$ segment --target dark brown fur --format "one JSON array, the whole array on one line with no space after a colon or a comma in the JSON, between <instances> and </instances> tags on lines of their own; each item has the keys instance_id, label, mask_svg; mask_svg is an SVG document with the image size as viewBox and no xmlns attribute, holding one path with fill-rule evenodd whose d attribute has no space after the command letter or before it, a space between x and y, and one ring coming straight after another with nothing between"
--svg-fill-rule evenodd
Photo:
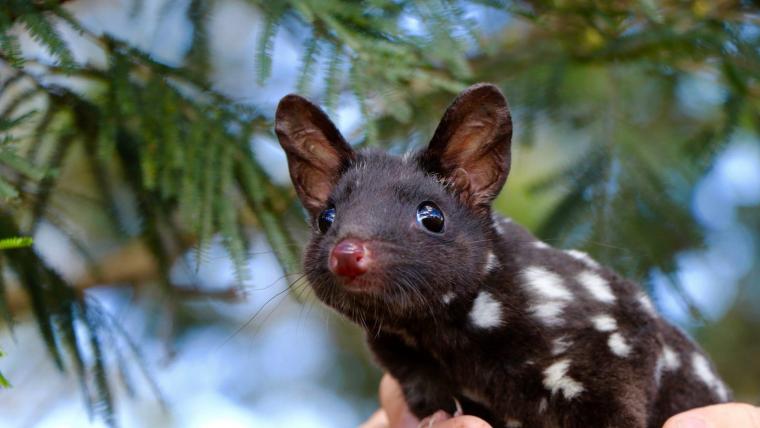
<instances>
[{"instance_id":1,"label":"dark brown fur","mask_svg":"<svg viewBox=\"0 0 760 428\"><path fill-rule=\"evenodd\" d=\"M305 272L319 299L365 328L370 346L382 366L401 382L407 400L415 415L423 418L441 408L453 412L455 398L464 405L465 413L479 415L495 426L547 427L660 427L669 416L687 409L726 400L719 379L709 385L698 376L693 359L702 352L685 335L648 309L639 287L591 261L543 245L522 227L491 214L490 204L508 176L512 126L506 101L496 87L480 84L468 89L449 107L428 149L403 159L373 151L353 152L323 112L303 98L293 95L284 98L277 110L277 134L288 156L290 171L297 190L314 223L320 212L328 206L336 207L336 221L324 234L316 230L305 252ZM347 288L344 279L331 274L326 263L334 244L347 237L365 240L373 251L373 268L358 279L361 290ZM535 307L543 303L525 272L533 265L557 275L570 298L562 301L557 324L537 315ZM445 214L446 227L443 234L431 234L415 222L415 209L423 201L434 201ZM614 302L603 302L581 284L578 275L588 271L602 278L614 297ZM600 331L591 319L602 314L615 320L614 331ZM498 310L474 310L474 301L485 294L493 299ZM621 334L627 347L624 357L612 351L611 334ZM567 371L557 379L546 372L567 360ZM565 350L555 347L559 337L569 344ZM498 262L486 270L490 252ZM665 357L666 346L673 350L670 361ZM714 374L711 364L699 365ZM476 313L486 321L472 321ZM482 327L495 319L498 325Z\"/></svg>"}]
</instances>

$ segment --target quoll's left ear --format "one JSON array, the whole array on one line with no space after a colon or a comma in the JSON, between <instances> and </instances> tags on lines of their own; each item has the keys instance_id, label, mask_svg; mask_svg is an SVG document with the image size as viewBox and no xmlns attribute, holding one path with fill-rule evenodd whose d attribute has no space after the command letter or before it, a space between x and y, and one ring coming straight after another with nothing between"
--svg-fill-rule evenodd
<instances>
[{"instance_id":1,"label":"quoll's left ear","mask_svg":"<svg viewBox=\"0 0 760 428\"><path fill-rule=\"evenodd\" d=\"M447 180L454 186L462 201L477 210L486 210L504 185L510 169L511 150L512 122L507 101L495 85L482 83L471 86L460 94L447 109L428 147L421 154L419 158L421 166L430 173L436 174Z\"/></svg>"}]
</instances>

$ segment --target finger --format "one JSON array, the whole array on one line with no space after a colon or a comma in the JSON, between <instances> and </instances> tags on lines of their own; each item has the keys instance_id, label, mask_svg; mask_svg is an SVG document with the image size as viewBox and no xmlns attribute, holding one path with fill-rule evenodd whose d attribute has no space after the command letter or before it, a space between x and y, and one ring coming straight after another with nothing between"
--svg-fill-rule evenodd
<instances>
[{"instance_id":1,"label":"finger","mask_svg":"<svg viewBox=\"0 0 760 428\"><path fill-rule=\"evenodd\" d=\"M490 424L479 418L472 416L458 416L439 423L434 424L432 428L492 428Z\"/></svg>"},{"instance_id":2,"label":"finger","mask_svg":"<svg viewBox=\"0 0 760 428\"><path fill-rule=\"evenodd\" d=\"M389 423L389 428L416 428L419 423L419 421L410 411L406 403L400 386L396 380L386 373L382 379L380 385L380 400L382 408L385 410Z\"/></svg>"},{"instance_id":3,"label":"finger","mask_svg":"<svg viewBox=\"0 0 760 428\"><path fill-rule=\"evenodd\" d=\"M389 428L389 422L386 414L384 410L378 409L369 419L359 426L359 428Z\"/></svg>"},{"instance_id":4,"label":"finger","mask_svg":"<svg viewBox=\"0 0 760 428\"><path fill-rule=\"evenodd\" d=\"M426 417L421 420L418 425L418 428L433 428L435 423L438 422L448 420L452 416L443 410L438 410L433 414Z\"/></svg>"},{"instance_id":5,"label":"finger","mask_svg":"<svg viewBox=\"0 0 760 428\"><path fill-rule=\"evenodd\" d=\"M729 403L727 404L714 405L691 410L672 417L666 422L663 428L760 428L760 408L754 407L750 405L741 403Z\"/></svg>"}]
</instances>

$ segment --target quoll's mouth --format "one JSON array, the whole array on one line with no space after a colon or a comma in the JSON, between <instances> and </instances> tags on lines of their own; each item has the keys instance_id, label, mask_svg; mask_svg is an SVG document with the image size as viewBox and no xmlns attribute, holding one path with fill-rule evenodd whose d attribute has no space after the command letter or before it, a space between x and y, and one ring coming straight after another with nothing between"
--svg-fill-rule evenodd
<instances>
[{"instance_id":1,"label":"quoll's mouth","mask_svg":"<svg viewBox=\"0 0 760 428\"><path fill-rule=\"evenodd\" d=\"M340 277L339 281L340 281L344 289L351 292L365 293L368 292L376 292L382 288L380 284L376 281L372 280L366 276L362 276L358 277Z\"/></svg>"}]
</instances>

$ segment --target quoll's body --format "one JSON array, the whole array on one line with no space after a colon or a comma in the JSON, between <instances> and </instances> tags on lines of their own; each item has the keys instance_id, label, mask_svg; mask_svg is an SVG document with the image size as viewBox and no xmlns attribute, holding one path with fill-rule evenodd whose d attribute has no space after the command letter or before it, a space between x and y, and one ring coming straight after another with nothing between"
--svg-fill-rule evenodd
<instances>
[{"instance_id":1,"label":"quoll's body","mask_svg":"<svg viewBox=\"0 0 760 428\"><path fill-rule=\"evenodd\" d=\"M412 412L422 418L440 409L454 411L455 399L463 404L465 413L481 416L497 427L659 427L670 416L686 409L728 400L728 392L706 357L685 335L662 319L639 287L598 264L583 252L555 250L507 219L494 215L489 207L509 173L512 124L505 98L493 85L480 84L467 89L450 105L426 150L401 158L374 151L353 151L323 112L301 97L290 95L281 100L276 117L276 132L288 156L290 172L298 194L313 219L314 235L306 249L304 265L309 281L320 299L366 329L369 344L382 366L400 381Z\"/></svg>"}]
</instances>

